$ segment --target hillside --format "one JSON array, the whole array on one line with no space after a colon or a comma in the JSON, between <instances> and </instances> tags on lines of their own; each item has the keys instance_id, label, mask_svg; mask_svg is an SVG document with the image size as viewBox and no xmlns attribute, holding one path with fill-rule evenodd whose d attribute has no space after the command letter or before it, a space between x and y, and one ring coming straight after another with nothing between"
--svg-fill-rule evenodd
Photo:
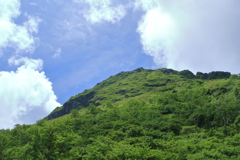
<instances>
[{"instance_id":1,"label":"hillside","mask_svg":"<svg viewBox=\"0 0 240 160\"><path fill-rule=\"evenodd\" d=\"M179 72L171 69L167 69L163 68L163 69L152 70L148 69L139 68L133 71L122 72L105 80L97 85L91 89L85 91L70 98L67 102L63 104L63 106L57 108L48 116L48 120L50 120L70 113L71 110L76 109L80 110L81 109L87 107L91 104L98 106L105 103L107 101L114 103L128 98L133 97L155 91L155 90L159 90L163 92L170 90L172 90L177 87L177 83L185 81L188 79L204 79L202 80L213 79L226 78L230 77L230 73L226 72L217 72L205 73L197 72L196 76L191 72L187 70L181 71ZM194 83L202 83L200 82L194 81Z\"/></svg>"},{"instance_id":2,"label":"hillside","mask_svg":"<svg viewBox=\"0 0 240 160\"><path fill-rule=\"evenodd\" d=\"M16 125L13 130L0 130L0 159L30 159L39 160L45 159L50 160L63 159L78 160L76 159L93 160L175 160L230 159L235 160L239 159L240 151L240 78L236 75L231 75L227 72L217 72L203 73L199 72L195 75L191 72L187 70L181 71L175 71L171 69L163 69L151 70L140 68L133 71L127 72L123 72L111 77L92 88L72 97L61 107L56 108L48 117L50 120L43 119L39 121L34 125Z\"/></svg>"}]
</instances>

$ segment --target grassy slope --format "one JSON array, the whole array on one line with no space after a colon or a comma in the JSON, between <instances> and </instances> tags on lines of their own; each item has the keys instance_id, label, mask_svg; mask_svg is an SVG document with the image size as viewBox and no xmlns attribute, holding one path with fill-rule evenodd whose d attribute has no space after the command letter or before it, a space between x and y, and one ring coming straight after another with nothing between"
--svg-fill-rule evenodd
<instances>
[{"instance_id":1,"label":"grassy slope","mask_svg":"<svg viewBox=\"0 0 240 160\"><path fill-rule=\"evenodd\" d=\"M67 108L72 108L69 110L76 109L81 109L86 107L90 104L93 104L97 106L103 104L107 101L111 101L113 103L126 99L130 97L134 97L154 90L159 88L163 90L170 90L174 87L171 84L187 79L183 76L179 75L178 76L179 72L169 69L164 69L152 70L139 68L135 70L127 72L122 72L103 81L91 89L89 89L72 97L62 106L55 109L50 115L54 113L54 112L58 112Z\"/></svg>"},{"instance_id":2,"label":"grassy slope","mask_svg":"<svg viewBox=\"0 0 240 160\"><path fill-rule=\"evenodd\" d=\"M218 95L222 93L221 86L222 88L226 87L231 88L224 92L224 93L233 89L234 86L238 88L238 82L239 77L235 76L235 80L233 84L230 79L231 78L209 80L205 79L206 80L199 79L194 75L189 75L189 73L182 75L182 72L177 71L170 69L165 68L153 70L147 69L139 68L133 71L123 72L118 73L114 76L111 76L107 79L98 84L94 87L92 89L88 89L83 92L76 95L70 98L64 105L70 103L80 104L71 109L75 109L80 110L87 107L91 104L93 104L100 107L105 105L108 101L119 106L123 102L128 100L132 98L140 100L148 100L148 98L155 94L163 94L164 92L168 92L173 93L179 91L185 90L194 88L207 88L212 95ZM79 102L82 97L92 92L96 93L82 106ZM56 108L51 114L57 111L60 111L65 107L63 106Z\"/></svg>"}]
</instances>

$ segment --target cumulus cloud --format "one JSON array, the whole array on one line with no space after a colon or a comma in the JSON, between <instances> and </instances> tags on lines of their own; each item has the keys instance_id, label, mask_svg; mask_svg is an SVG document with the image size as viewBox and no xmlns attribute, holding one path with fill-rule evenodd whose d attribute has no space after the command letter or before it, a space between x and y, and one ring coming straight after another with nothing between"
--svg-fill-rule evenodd
<instances>
[{"instance_id":1,"label":"cumulus cloud","mask_svg":"<svg viewBox=\"0 0 240 160\"><path fill-rule=\"evenodd\" d=\"M37 33L38 29L38 23L40 22L40 18L28 16L29 20L22 25L18 25L14 23L13 19L19 16L20 14L20 1L18 0L4 1L6 0L0 0L0 27L0 33L1 37L0 38L0 48L12 47L15 48L17 52L23 51L32 52L34 49L34 38L31 33Z\"/></svg>"},{"instance_id":2,"label":"cumulus cloud","mask_svg":"<svg viewBox=\"0 0 240 160\"><path fill-rule=\"evenodd\" d=\"M12 57L14 58L9 59L9 64L19 66L16 71L7 72L1 71L0 74L0 105L0 111L0 128L12 128L16 124L31 124L42 118L47 115L56 107L61 105L56 101L57 98L54 93L52 89L52 84L45 75L44 71L41 71L43 62L40 60L25 58L16 58Z\"/></svg>"},{"instance_id":3,"label":"cumulus cloud","mask_svg":"<svg viewBox=\"0 0 240 160\"><path fill-rule=\"evenodd\" d=\"M96 0L84 0L83 2L87 3L90 7L89 10L87 10L84 12L83 13L86 19L93 23L97 23L99 22L106 21L114 23L114 22L118 21L124 17L126 13L126 11L123 5L118 5L114 7L112 5L111 0L100 0L102 1ZM76 0L72 0L77 3L79 3L83 1Z\"/></svg>"},{"instance_id":4,"label":"cumulus cloud","mask_svg":"<svg viewBox=\"0 0 240 160\"><path fill-rule=\"evenodd\" d=\"M0 115L0 128L12 128L16 124L30 124L34 123L38 120L49 114L54 108L61 105L56 101L57 98L52 89L52 84L45 75L45 74L42 70L43 61L39 59L33 59L17 57L13 57L8 60L9 65L14 66L18 66L17 70L8 72L6 71L0 71ZM11 47L15 49L16 53L23 52L33 52L35 46L35 42L37 38L33 37L33 33L38 33L38 24L42 21L38 17L34 17L29 15L25 12L25 17L29 19L21 25L15 24L14 19L21 15L20 8L20 0L9 0L11 1L0 0L0 45L0 49Z\"/></svg>"},{"instance_id":5,"label":"cumulus cloud","mask_svg":"<svg viewBox=\"0 0 240 160\"><path fill-rule=\"evenodd\" d=\"M147 12L139 23L139 26L137 30L141 36L141 42L143 46L144 51L149 55L154 57L154 62L159 65L162 64L166 65L167 61L167 56L161 53L166 52L171 53L171 50L174 44L174 40L176 35L176 31L174 19L169 14L164 12L160 5L154 5L152 8L148 6L142 5L143 9L148 11Z\"/></svg>"},{"instance_id":6,"label":"cumulus cloud","mask_svg":"<svg viewBox=\"0 0 240 160\"><path fill-rule=\"evenodd\" d=\"M240 43L240 11L239 13L240 2L234 0L224 1L210 0L192 1L184 0L180 1L176 0L171 0L167 1L161 0L136 0L135 5L136 9L142 9L145 13L139 23L137 31L140 35L142 45L145 53L153 57L155 63L159 66L163 66L180 70L185 69L189 69L195 72L198 71L206 71L219 70L230 71L234 73L239 73L238 69L240 58L239 54L240 50L239 41Z\"/></svg>"}]
</instances>

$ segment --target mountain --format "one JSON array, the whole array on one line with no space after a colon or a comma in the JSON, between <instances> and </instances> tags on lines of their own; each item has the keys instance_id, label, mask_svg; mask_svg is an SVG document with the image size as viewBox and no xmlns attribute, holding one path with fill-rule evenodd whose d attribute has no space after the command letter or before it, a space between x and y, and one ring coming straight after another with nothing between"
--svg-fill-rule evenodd
<instances>
[{"instance_id":1,"label":"mountain","mask_svg":"<svg viewBox=\"0 0 240 160\"><path fill-rule=\"evenodd\" d=\"M168 159L179 160L220 159L239 159L240 152L240 77L237 75L232 75L228 72L215 71L208 73L197 72L195 76L190 70L177 71L165 68L153 70L140 68L129 72L122 72L105 80L91 89L87 90L72 97L62 106L57 108L46 118L38 121L33 125L16 125L14 129L10 130L0 130L0 159L46 159L50 160L61 159L67 159L74 160L78 159L93 160L97 159L102 160L142 159L147 160L164 160Z\"/></svg>"},{"instance_id":2,"label":"mountain","mask_svg":"<svg viewBox=\"0 0 240 160\"><path fill-rule=\"evenodd\" d=\"M122 72L103 81L103 82L99 83L94 87L72 97L65 103L60 107L56 108L47 118L49 120L60 117L66 114L69 114L71 110L76 109L80 110L80 109L88 107L91 104L98 106L110 100L113 103L126 99L130 97L134 97L140 95L145 94L148 92L156 90L161 90L162 92L170 90L174 90L178 82L182 81L186 81L186 79L205 79L203 80L212 79L229 78L231 74L228 72L215 72L205 73L197 72L196 77L192 72L188 70L184 70L179 72L171 69L166 69L166 68L154 70L148 69L138 68L133 71Z\"/></svg>"}]
</instances>

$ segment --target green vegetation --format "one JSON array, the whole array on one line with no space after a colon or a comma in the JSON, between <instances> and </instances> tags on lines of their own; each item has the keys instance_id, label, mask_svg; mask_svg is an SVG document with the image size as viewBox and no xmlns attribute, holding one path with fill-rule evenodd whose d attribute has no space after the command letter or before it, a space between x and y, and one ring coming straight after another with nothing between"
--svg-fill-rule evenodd
<instances>
[{"instance_id":1,"label":"green vegetation","mask_svg":"<svg viewBox=\"0 0 240 160\"><path fill-rule=\"evenodd\" d=\"M166 69L166 68L154 70L139 68L135 70L127 72L122 72L103 81L103 82L99 83L94 87L79 94L70 98L66 103L64 103L62 107L59 107L52 112L47 118L49 120L60 117L66 114L69 114L71 110L76 109L80 109L85 108L92 104L99 106L107 101L111 101L113 103L118 102L131 97L135 97L142 94L146 94L147 92L155 90L161 87L162 91L167 90L171 90L177 82L181 81L185 81L187 79L194 79L196 78L205 80L209 79L215 79L230 78L230 72L219 72L221 71L215 72L205 73L197 72L196 77L190 70L184 70L179 72L171 69ZM168 87L162 87L166 85Z\"/></svg>"},{"instance_id":2,"label":"green vegetation","mask_svg":"<svg viewBox=\"0 0 240 160\"><path fill-rule=\"evenodd\" d=\"M16 125L14 129L10 130L0 130L0 159L7 160L13 159L34 160L57 160L70 159L103 160L108 159L115 160L120 159L137 160L141 159L148 160L172 160L176 159L185 160L214 159L230 159L235 160L240 159L240 88L240 78L236 75L230 75L226 72L214 72L203 74L199 72L196 76L189 71L185 70L180 72L169 69L147 70L140 68L130 72L122 72L98 84L93 88L85 91L69 99L64 106L56 108L52 114L57 113L64 113L65 116L46 121L46 119L40 120L34 125ZM209 78L201 78L205 75ZM67 110L69 114L65 114Z\"/></svg>"}]
</instances>

